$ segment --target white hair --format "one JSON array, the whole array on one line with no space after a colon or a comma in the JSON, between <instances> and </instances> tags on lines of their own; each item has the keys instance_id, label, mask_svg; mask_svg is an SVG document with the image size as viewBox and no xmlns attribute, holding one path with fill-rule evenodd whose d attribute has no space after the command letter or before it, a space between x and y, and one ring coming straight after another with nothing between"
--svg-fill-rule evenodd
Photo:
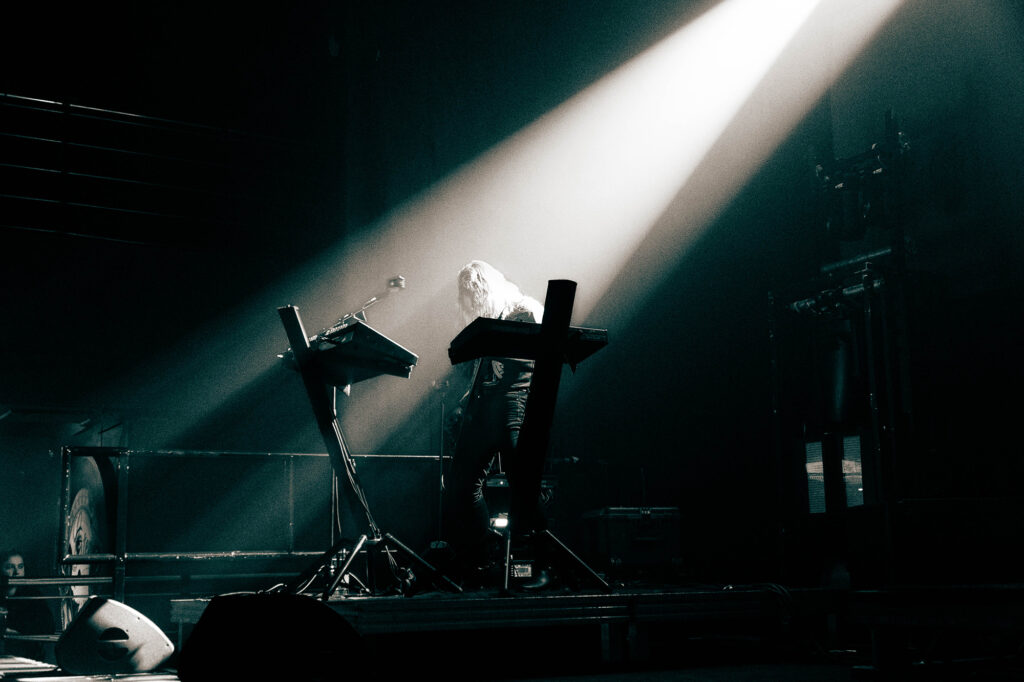
<instances>
[{"instance_id":1,"label":"white hair","mask_svg":"<svg viewBox=\"0 0 1024 682\"><path fill-rule=\"evenodd\" d=\"M459 302L464 319L467 323L479 317L483 317L496 319L506 317L515 312L527 311L533 314L535 321L540 322L543 308L539 302L523 293L518 286L506 279L502 273L484 261L474 260L463 267L458 274Z\"/></svg>"}]
</instances>

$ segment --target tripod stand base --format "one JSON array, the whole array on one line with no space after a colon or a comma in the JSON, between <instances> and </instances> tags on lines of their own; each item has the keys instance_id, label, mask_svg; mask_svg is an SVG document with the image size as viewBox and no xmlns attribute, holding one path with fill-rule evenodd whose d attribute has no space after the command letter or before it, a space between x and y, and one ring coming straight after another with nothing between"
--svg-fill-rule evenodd
<instances>
[{"instance_id":1,"label":"tripod stand base","mask_svg":"<svg viewBox=\"0 0 1024 682\"><path fill-rule=\"evenodd\" d=\"M340 540L322 555L294 580L284 586L283 590L296 595L305 591L322 575L330 575L330 568L338 554L343 557L342 562L320 593L320 599L326 602L332 597L342 582L354 580L362 592L370 594L397 591L409 596L415 591L417 579L416 571L398 565L392 553L403 555L408 560L437 587L459 593L463 589L390 533L385 533L378 537L371 538L364 534L348 550L349 540ZM383 555L389 564L391 581L390 589L378 590L375 580L367 580L371 585L364 584L351 570L355 559L364 548L372 557Z\"/></svg>"},{"instance_id":2,"label":"tripod stand base","mask_svg":"<svg viewBox=\"0 0 1024 682\"><path fill-rule=\"evenodd\" d=\"M419 555L401 542L396 537L389 533L385 533L383 537L384 542L401 551L406 557L410 559L421 569L425 571L435 585L442 587L454 592L461 593L462 588Z\"/></svg>"}]
</instances>

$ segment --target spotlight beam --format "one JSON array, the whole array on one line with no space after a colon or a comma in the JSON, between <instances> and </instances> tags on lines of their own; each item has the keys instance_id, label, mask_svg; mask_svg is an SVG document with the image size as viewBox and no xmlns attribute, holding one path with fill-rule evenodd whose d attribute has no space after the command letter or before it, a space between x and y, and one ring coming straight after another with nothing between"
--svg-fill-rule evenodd
<instances>
[{"instance_id":1,"label":"spotlight beam","mask_svg":"<svg viewBox=\"0 0 1024 682\"><path fill-rule=\"evenodd\" d=\"M373 383L346 407L345 426L357 448L370 452L400 426L449 368L444 351L457 330L453 277L461 265L475 257L492 261L529 292L542 292L549 277L580 282L575 311L582 325L611 326L608 312L593 320L594 310L624 267L643 274L631 282L630 295L641 296L681 254L788 133L897 6L900 0L868 0L854 4L839 0L724 0L655 46L502 143L283 280L269 286L243 306L186 340L180 354L146 374L159 377L152 385L135 386L133 401L188 407L185 418L206 414L270 368L285 339L272 314L278 305L296 304L313 327L330 322L400 271L410 283L398 306L393 300L376 308L370 324L420 355L420 363L409 382ZM173 445L174 432L162 437Z\"/></svg>"}]
</instances>

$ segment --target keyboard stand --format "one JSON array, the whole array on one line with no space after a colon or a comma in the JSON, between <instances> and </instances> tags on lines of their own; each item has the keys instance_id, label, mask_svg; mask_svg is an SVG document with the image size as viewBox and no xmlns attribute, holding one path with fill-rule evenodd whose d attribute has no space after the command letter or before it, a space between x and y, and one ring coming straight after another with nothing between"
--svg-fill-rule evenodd
<instances>
[{"instance_id":1,"label":"keyboard stand","mask_svg":"<svg viewBox=\"0 0 1024 682\"><path fill-rule=\"evenodd\" d=\"M350 547L351 539L340 539L301 574L283 586L283 590L295 594L304 593L320 575L329 575L331 566L336 556L343 555L343 563L321 592L321 601L327 601L345 577L350 575L365 591L378 592L375 580L368 586L361 583L351 572L352 561L364 548L372 555L383 555L390 569L392 585L404 594L412 594L417 577L412 569L399 567L395 554L403 555L428 576L435 586L455 592L463 592L460 587L390 533L382 532L375 522L358 476L354 460L345 441L334 405L335 386L324 378L323 363L318 361L317 350L311 347L296 306L284 306L277 309L290 343L292 356L301 375L320 433L327 448L335 475L346 485L355 498L349 513L363 512L367 531ZM374 373L363 366L360 378L367 378ZM336 374L339 361L334 361ZM378 342L387 341L378 335ZM376 562L371 562L371 573ZM393 373L382 370L376 373Z\"/></svg>"},{"instance_id":2,"label":"keyboard stand","mask_svg":"<svg viewBox=\"0 0 1024 682\"><path fill-rule=\"evenodd\" d=\"M548 530L538 504L563 364L569 356L567 352L570 342L570 322L577 284L569 280L550 280L546 294L542 324L523 327L523 323L505 323L493 320L486 326L498 330L492 337L491 348L501 347L501 356L536 360L523 422L520 432L516 452L520 473L514 482L510 479L509 525L506 532L503 590L508 593L510 585L513 541L526 540L538 550L543 544L551 556L562 558L596 586L605 591L612 591L609 584ZM469 356L462 352L464 346L473 343L473 336L460 334L452 343L448 353L453 362L493 355L484 344L479 344ZM527 336L520 332L529 328L533 332ZM502 326L509 330L508 334L500 333Z\"/></svg>"}]
</instances>

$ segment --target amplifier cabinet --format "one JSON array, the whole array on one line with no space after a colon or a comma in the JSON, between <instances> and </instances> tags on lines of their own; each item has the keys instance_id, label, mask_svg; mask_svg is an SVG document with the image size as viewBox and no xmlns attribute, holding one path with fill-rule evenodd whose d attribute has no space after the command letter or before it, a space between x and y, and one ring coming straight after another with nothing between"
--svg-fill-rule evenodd
<instances>
[{"instance_id":1,"label":"amplifier cabinet","mask_svg":"<svg viewBox=\"0 0 1024 682\"><path fill-rule=\"evenodd\" d=\"M682 569L682 559L680 529L680 510L675 507L608 507L583 513L583 552L596 570L603 570L611 576L624 578L665 577L676 574Z\"/></svg>"}]
</instances>

